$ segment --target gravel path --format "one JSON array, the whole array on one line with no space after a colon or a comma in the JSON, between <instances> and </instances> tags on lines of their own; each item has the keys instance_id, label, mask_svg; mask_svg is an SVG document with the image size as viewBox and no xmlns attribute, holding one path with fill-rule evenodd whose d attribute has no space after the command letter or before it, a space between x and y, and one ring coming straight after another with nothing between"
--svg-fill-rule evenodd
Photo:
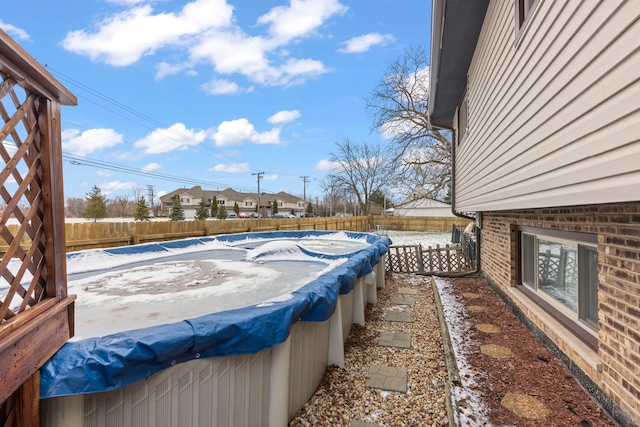
<instances>
[{"instance_id":1,"label":"gravel path","mask_svg":"<svg viewBox=\"0 0 640 427\"><path fill-rule=\"evenodd\" d=\"M345 369L329 366L317 391L290 423L290 427L307 426L350 426L353 421L389 426L448 426L445 386L448 380L439 322L430 277L395 273L387 275L385 289L378 290L378 303L367 307L365 327L355 325L345 345ZM391 392L365 387L370 365L382 365L407 368L408 378L407 393ZM381 346L377 344L380 332L393 332L408 333L412 335L412 345L410 349L405 349ZM412 307L395 305L392 301L401 287L414 287L419 290L416 299L416 305ZM416 317L414 323L385 322L383 310L404 310L413 312Z\"/></svg>"}]
</instances>

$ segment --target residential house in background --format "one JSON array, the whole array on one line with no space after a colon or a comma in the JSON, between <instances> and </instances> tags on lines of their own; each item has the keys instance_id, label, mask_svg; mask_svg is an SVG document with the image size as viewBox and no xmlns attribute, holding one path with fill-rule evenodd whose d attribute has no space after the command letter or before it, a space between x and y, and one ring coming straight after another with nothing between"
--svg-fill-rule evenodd
<instances>
[{"instance_id":1,"label":"residential house in background","mask_svg":"<svg viewBox=\"0 0 640 427\"><path fill-rule=\"evenodd\" d=\"M394 207L393 214L395 216L419 216L442 217L454 217L454 216L451 210L451 205L449 204L432 199L426 198L420 198L407 201Z\"/></svg>"},{"instance_id":2,"label":"residential house in background","mask_svg":"<svg viewBox=\"0 0 640 427\"><path fill-rule=\"evenodd\" d=\"M236 202L239 207L240 211L249 214L258 212L258 194L238 192L230 188L221 191L209 190L203 190L200 185L188 189L182 188L175 190L160 197L162 215L168 215L173 204L173 197L178 194L186 219L193 219L200 203L203 199L209 209L215 197L219 209L224 209L228 211L233 211ZM260 197L261 213L263 217L271 216L274 202L278 204L278 212L290 213L292 210L296 216L303 216L306 208L305 200L284 192L280 192L276 194L261 193Z\"/></svg>"},{"instance_id":3,"label":"residential house in background","mask_svg":"<svg viewBox=\"0 0 640 427\"><path fill-rule=\"evenodd\" d=\"M452 203L456 212L475 212L480 234L480 269L482 275L524 321L552 349L582 384L621 425L640 425L640 48L640 1L466 0L433 0L429 114L433 126L454 130Z\"/></svg>"},{"instance_id":4,"label":"residential house in background","mask_svg":"<svg viewBox=\"0 0 640 427\"><path fill-rule=\"evenodd\" d=\"M420 190L414 190L407 200L400 204L395 206L392 211L385 211L387 215L400 216L419 216L442 217L452 217L456 216L452 212L451 205L437 200L426 197Z\"/></svg>"}]
</instances>

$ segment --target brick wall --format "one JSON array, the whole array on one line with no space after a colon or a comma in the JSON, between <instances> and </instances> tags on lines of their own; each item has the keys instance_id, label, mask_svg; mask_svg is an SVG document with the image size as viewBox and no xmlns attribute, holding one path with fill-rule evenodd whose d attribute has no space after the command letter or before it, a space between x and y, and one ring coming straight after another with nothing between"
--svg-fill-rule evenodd
<instances>
[{"instance_id":1,"label":"brick wall","mask_svg":"<svg viewBox=\"0 0 640 427\"><path fill-rule=\"evenodd\" d=\"M598 296L599 302L599 331L598 356L600 373L593 369L583 369L611 400L616 403L633 422L640 425L640 203L629 203L495 212L484 212L481 239L481 268L484 275L495 285L503 289L516 285L518 279L516 275L516 226L524 226L596 234L598 238L599 282ZM576 357L567 343L555 342L572 360ZM535 318L531 320L549 335L550 331ZM554 342L559 338L550 336Z\"/></svg>"}]
</instances>

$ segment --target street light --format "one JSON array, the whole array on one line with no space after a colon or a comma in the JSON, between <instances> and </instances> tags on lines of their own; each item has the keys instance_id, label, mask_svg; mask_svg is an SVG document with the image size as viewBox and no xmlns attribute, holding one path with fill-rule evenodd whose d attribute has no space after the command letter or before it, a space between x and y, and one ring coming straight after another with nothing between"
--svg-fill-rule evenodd
<instances>
[{"instance_id":1,"label":"street light","mask_svg":"<svg viewBox=\"0 0 640 427\"><path fill-rule=\"evenodd\" d=\"M260 172L254 173L252 173L252 175L257 176L257 199L258 207L257 205L258 215L258 222L259 220L261 215L260 196L260 183L261 177L264 173L264 171Z\"/></svg>"}]
</instances>

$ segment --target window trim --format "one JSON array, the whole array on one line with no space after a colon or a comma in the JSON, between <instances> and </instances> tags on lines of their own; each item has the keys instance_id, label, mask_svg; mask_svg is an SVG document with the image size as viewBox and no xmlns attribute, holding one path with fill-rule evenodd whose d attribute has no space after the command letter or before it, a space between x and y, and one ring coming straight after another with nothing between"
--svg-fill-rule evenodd
<instances>
[{"instance_id":1,"label":"window trim","mask_svg":"<svg viewBox=\"0 0 640 427\"><path fill-rule=\"evenodd\" d=\"M529 7L529 9L526 13L524 10L524 2L528 0L514 0L514 4L515 32L515 40L517 45L523 34L528 26L528 24L532 18L537 5L540 3L540 0L531 0Z\"/></svg>"},{"instance_id":2,"label":"window trim","mask_svg":"<svg viewBox=\"0 0 640 427\"><path fill-rule=\"evenodd\" d=\"M467 95L468 93L467 88L466 86L460 103L458 107L457 116L457 145L459 146L462 144L468 133L469 125L468 126L469 120L468 97Z\"/></svg>"},{"instance_id":3,"label":"window trim","mask_svg":"<svg viewBox=\"0 0 640 427\"><path fill-rule=\"evenodd\" d=\"M516 260L517 288L528 298L594 351L598 349L598 331L592 328L592 323L581 317L580 312L583 308L578 292L577 310L574 312L537 289L537 283L535 288L524 283L523 234L534 235L536 240L541 237L555 240L559 243L569 243L576 246L576 256L578 256L579 247L597 248L597 235L588 233L570 232L518 225L516 237ZM536 282L538 274L538 265L536 260L535 270ZM578 281L582 273L578 267Z\"/></svg>"}]
</instances>

